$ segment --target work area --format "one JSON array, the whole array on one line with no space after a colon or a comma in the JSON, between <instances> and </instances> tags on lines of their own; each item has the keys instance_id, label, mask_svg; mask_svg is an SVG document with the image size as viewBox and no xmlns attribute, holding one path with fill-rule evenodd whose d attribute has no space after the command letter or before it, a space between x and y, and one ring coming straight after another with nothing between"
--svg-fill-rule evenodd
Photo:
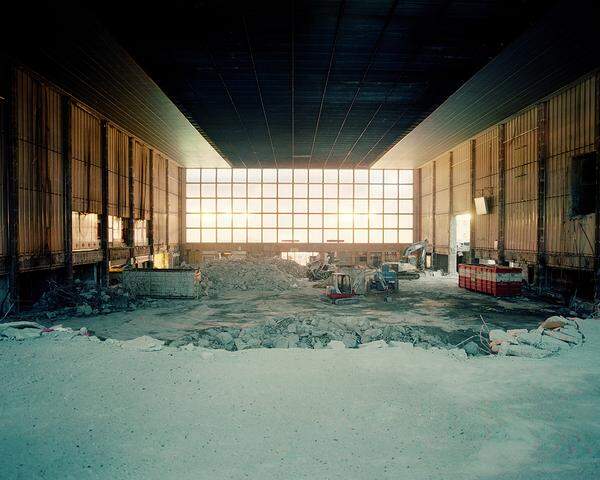
<instances>
[{"instance_id":1,"label":"work area","mask_svg":"<svg viewBox=\"0 0 600 480\"><path fill-rule=\"evenodd\" d=\"M600 394L600 54L593 47L600 8L592 1L448 2L351 1L237 2L174 2L153 10L143 2L108 2L40 2L33 10L11 1L0 29L0 241L0 436L1 478L186 479L596 479L600 471Z\"/></svg>"}]
</instances>

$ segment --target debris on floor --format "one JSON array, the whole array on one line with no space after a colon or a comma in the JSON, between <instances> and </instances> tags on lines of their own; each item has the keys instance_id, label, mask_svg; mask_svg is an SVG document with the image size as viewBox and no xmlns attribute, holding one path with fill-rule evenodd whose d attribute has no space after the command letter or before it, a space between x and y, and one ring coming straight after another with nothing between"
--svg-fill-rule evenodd
<instances>
[{"instance_id":1,"label":"debris on floor","mask_svg":"<svg viewBox=\"0 0 600 480\"><path fill-rule=\"evenodd\" d=\"M53 281L49 281L47 291L43 293L40 299L33 307L32 312L37 313L43 313L47 319L55 321L61 318L75 316L82 317L101 314L108 314L113 312L133 310L151 306L157 306L157 300L140 298L133 295L120 285L115 285L108 287L100 287L94 282L83 282L75 280L71 286L63 285Z\"/></svg>"},{"instance_id":2,"label":"debris on floor","mask_svg":"<svg viewBox=\"0 0 600 480\"><path fill-rule=\"evenodd\" d=\"M286 316L270 319L261 324L245 328L213 328L188 334L170 344L172 346L181 346L191 343L199 347L230 350L230 351L254 348L301 348L318 349L326 347L333 341L340 342L345 348L357 348L364 344L376 341L384 341L388 343L393 341L404 342L425 348L433 347L448 348L439 338L414 327L399 325L382 325L366 320L358 320L351 318L333 320L324 315L316 314L291 314Z\"/></svg>"},{"instance_id":3,"label":"debris on floor","mask_svg":"<svg viewBox=\"0 0 600 480\"><path fill-rule=\"evenodd\" d=\"M489 347L491 352L501 355L541 358L556 354L563 350L583 343L585 338L581 331L580 325L581 319L573 317L552 316L543 321L536 330L518 329L508 330L494 329L489 331Z\"/></svg>"},{"instance_id":4,"label":"debris on floor","mask_svg":"<svg viewBox=\"0 0 600 480\"><path fill-rule=\"evenodd\" d=\"M217 297L221 292L255 290L270 291L280 291L292 289L296 286L299 278L306 277L306 269L295 262L290 260L285 260L278 257L271 258L223 259L207 260L200 265L201 277L200 286L203 296Z\"/></svg>"}]
</instances>

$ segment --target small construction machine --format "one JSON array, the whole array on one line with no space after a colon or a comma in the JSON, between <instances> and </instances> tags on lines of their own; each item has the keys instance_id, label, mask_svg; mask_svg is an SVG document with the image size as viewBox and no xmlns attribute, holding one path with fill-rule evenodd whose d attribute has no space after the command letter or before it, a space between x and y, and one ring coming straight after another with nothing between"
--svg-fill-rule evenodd
<instances>
[{"instance_id":1,"label":"small construction machine","mask_svg":"<svg viewBox=\"0 0 600 480\"><path fill-rule=\"evenodd\" d=\"M403 254L403 262L411 264L415 266L418 271L423 271L425 267L426 252L428 244L428 240L424 240L408 246L405 250ZM418 252L418 256L414 254Z\"/></svg>"},{"instance_id":2,"label":"small construction machine","mask_svg":"<svg viewBox=\"0 0 600 480\"><path fill-rule=\"evenodd\" d=\"M336 305L342 305L359 303L354 289L352 280L350 274L336 272L331 274L331 278L332 284L327 287L324 300L332 303Z\"/></svg>"}]
</instances>

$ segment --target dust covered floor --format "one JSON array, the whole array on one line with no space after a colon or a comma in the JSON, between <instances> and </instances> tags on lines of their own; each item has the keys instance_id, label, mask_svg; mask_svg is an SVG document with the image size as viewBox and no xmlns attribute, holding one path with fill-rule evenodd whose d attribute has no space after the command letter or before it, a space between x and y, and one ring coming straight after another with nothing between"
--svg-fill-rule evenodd
<instances>
[{"instance_id":1,"label":"dust covered floor","mask_svg":"<svg viewBox=\"0 0 600 480\"><path fill-rule=\"evenodd\" d=\"M88 337L50 334L24 341L0 340L0 369L3 373L0 394L0 437L1 479L258 479L359 479L532 480L597 479L600 466L600 354L600 320L584 320L587 343L555 357L540 359L482 356L468 359L451 357L448 350L426 350L406 344L393 348L324 350L260 349L231 352L220 350L166 348L153 352L142 352Z\"/></svg>"},{"instance_id":2,"label":"dust covered floor","mask_svg":"<svg viewBox=\"0 0 600 480\"><path fill-rule=\"evenodd\" d=\"M500 299L458 288L456 277L435 277L427 276L417 280L401 282L400 292L394 294L390 303L385 302L382 295L361 296L359 304L338 306L325 303L320 300L323 290L314 288L308 280L298 280L298 288L280 292L243 291L222 294L217 298L204 297L199 300L157 300L156 307L89 317L74 317L58 322L73 328L85 327L101 338L131 339L145 334L166 341L176 341L187 335L211 328L243 328L292 314L318 314L333 319L346 319L367 320L377 325L391 324L413 327L440 338L443 343L457 344L480 330L482 316L491 328L533 328L546 318L556 313L556 306L522 297Z\"/></svg>"}]
</instances>

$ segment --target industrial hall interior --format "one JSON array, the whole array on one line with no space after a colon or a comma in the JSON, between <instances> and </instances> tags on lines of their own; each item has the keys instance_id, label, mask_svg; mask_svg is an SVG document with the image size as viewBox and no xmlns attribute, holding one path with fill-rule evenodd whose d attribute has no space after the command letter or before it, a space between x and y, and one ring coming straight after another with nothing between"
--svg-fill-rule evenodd
<instances>
[{"instance_id":1,"label":"industrial hall interior","mask_svg":"<svg viewBox=\"0 0 600 480\"><path fill-rule=\"evenodd\" d=\"M0 20L0 479L346 480L594 480L600 478L600 5L597 0L177 0L168 2L49 0L5 1Z\"/></svg>"}]
</instances>

